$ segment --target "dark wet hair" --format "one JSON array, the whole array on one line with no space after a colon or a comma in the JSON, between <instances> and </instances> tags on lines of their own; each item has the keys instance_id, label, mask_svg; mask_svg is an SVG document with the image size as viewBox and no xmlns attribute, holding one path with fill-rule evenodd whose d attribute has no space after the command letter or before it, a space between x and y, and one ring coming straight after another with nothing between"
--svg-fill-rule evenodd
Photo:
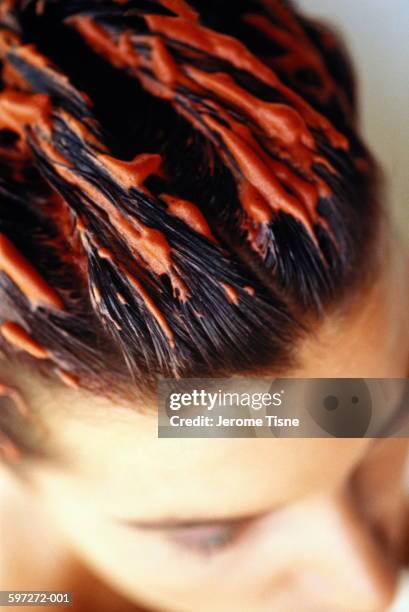
<instances>
[{"instance_id":1,"label":"dark wet hair","mask_svg":"<svg viewBox=\"0 0 409 612\"><path fill-rule=\"evenodd\" d=\"M289 3L272 0L237 0L233 3L205 0L4 0L0 8L0 57L2 64L2 90L0 94L0 340L5 354L25 356L48 369L53 367L66 383L102 390L126 384L130 377L140 386L151 387L159 376L227 375L270 365L279 370L291 366L297 341L308 329L308 321L321 316L329 304L341 298L368 265L367 251L378 207L373 196L374 167L357 134L355 90L349 62L333 35L326 29L295 14Z\"/></svg>"}]
</instances>

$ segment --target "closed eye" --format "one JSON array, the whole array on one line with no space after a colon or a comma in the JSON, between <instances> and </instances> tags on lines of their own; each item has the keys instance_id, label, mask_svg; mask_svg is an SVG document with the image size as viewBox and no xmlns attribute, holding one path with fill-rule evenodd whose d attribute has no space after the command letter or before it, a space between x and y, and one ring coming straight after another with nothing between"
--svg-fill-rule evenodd
<instances>
[{"instance_id":1,"label":"closed eye","mask_svg":"<svg viewBox=\"0 0 409 612\"><path fill-rule=\"evenodd\" d=\"M183 526L166 530L166 535L169 540L179 546L199 553L210 554L217 552L227 547L233 543L238 536L239 526L234 524L197 525L199 526Z\"/></svg>"},{"instance_id":2,"label":"closed eye","mask_svg":"<svg viewBox=\"0 0 409 612\"><path fill-rule=\"evenodd\" d=\"M187 522L141 523L133 521L119 521L124 525L165 537L168 542L179 547L201 554L208 555L220 552L224 549L234 544L240 537L245 528L254 522L257 516L236 519L215 521Z\"/></svg>"}]
</instances>

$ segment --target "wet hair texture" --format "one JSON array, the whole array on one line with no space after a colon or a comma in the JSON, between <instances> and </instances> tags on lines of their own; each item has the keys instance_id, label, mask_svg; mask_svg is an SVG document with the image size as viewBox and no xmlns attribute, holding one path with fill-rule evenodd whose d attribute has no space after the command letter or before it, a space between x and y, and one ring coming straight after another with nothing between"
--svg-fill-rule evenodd
<instances>
[{"instance_id":1,"label":"wet hair texture","mask_svg":"<svg viewBox=\"0 0 409 612\"><path fill-rule=\"evenodd\" d=\"M333 35L319 25L297 15L289 3L272 0L238 0L234 3L196 0L4 0L0 5L0 57L2 70L0 100L0 343L6 354L23 356L48 371L51 367L66 384L107 391L133 381L141 388L153 387L158 376L181 377L227 375L268 366L281 370L292 365L297 341L307 330L307 318L322 316L328 304L340 299L367 262L364 252L375 224L376 206L372 193L375 168L356 131L355 87L348 59Z\"/></svg>"}]
</instances>

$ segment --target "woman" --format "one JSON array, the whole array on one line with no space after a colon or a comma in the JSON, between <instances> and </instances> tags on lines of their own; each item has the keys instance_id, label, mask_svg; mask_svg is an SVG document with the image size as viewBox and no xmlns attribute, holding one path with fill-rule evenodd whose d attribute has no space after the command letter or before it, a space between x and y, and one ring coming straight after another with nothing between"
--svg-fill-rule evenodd
<instances>
[{"instance_id":1,"label":"woman","mask_svg":"<svg viewBox=\"0 0 409 612\"><path fill-rule=\"evenodd\" d=\"M333 439L158 439L154 395L158 377L258 376L398 378L408 376L409 334L406 319L408 262L377 192L374 163L357 135L354 80L345 54L330 32L298 15L289 4L271 0L238 1L231 5L199 0L4 0L1 6L0 55L3 69L0 99L1 156L0 263L1 383L1 444L7 491L3 505L4 541L1 588L9 590L66 590L74 593L74 609L118 610L133 609L212 611L385 611L392 598L405 550L405 504L401 479L407 450L405 440Z\"/></svg>"}]
</instances>

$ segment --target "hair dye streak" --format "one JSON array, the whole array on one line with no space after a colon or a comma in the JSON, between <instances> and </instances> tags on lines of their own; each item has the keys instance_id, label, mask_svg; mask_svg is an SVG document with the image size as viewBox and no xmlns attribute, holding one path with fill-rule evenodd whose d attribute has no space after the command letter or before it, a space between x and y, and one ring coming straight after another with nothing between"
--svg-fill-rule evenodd
<instances>
[{"instance_id":1,"label":"hair dye streak","mask_svg":"<svg viewBox=\"0 0 409 612\"><path fill-rule=\"evenodd\" d=\"M24 240L13 235L11 213L0 213L0 272L6 277L7 295L25 296L30 310L19 310L15 320L0 306L0 331L8 346L54 364L55 372L67 384L76 387L108 366L96 348L103 338L118 363L148 385L159 375L179 376L247 370L265 363L285 363L301 327L295 315L300 306L318 312L345 282L354 262L366 178L372 167L352 127L354 119L353 94L341 86L321 51L324 37L278 0L251 2L251 12L235 6L220 11L218 27L211 26L215 17L202 1L156 0L141 6L132 0L42 0L3 2L0 12L0 56L4 86L0 94L0 132L15 135L12 144L0 145L0 161L5 173L4 201L11 201L15 184L22 193L16 200L23 217L41 229L29 250L42 256L26 257ZM149 105L157 112L142 151L131 125L142 126ZM107 113L105 73L118 79L119 91ZM123 113L129 119L129 138L114 127L122 122L106 121L109 116ZM70 59L80 41L83 47L84 68ZM76 270L80 284L66 284L64 269ZM136 149L130 160L113 151L116 141L125 150ZM253 50L254 30L261 36L264 50ZM27 172L35 173L35 188L28 184ZM312 78L299 82L300 71ZM96 62L98 69L85 72ZM151 101L138 103L142 95Z\"/></svg>"}]
</instances>

